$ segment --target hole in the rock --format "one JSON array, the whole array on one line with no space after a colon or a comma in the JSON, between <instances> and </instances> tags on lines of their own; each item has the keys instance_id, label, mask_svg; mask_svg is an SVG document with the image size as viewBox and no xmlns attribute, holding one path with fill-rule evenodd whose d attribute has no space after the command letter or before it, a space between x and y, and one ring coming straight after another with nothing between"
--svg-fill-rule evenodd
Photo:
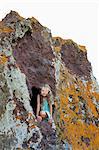
<instances>
[{"instance_id":1,"label":"hole in the rock","mask_svg":"<svg viewBox=\"0 0 99 150\"><path fill-rule=\"evenodd\" d=\"M32 90L32 94L31 101L30 103L33 109L35 115L36 115L37 103L37 95L40 94L40 88L33 86L31 90Z\"/></svg>"},{"instance_id":2,"label":"hole in the rock","mask_svg":"<svg viewBox=\"0 0 99 150\"><path fill-rule=\"evenodd\" d=\"M32 90L32 92L30 104L32 106L34 114L36 115L37 105L37 95L40 94L41 89L39 87L33 86L31 90ZM53 103L52 107L52 111L54 116L55 109L55 105Z\"/></svg>"}]
</instances>

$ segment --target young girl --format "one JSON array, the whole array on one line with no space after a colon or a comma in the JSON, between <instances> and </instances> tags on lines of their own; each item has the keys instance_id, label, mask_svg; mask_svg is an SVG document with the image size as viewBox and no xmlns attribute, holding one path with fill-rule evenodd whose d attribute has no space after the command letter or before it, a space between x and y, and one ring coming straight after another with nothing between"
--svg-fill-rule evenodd
<instances>
[{"instance_id":1,"label":"young girl","mask_svg":"<svg viewBox=\"0 0 99 150\"><path fill-rule=\"evenodd\" d=\"M47 119L49 123L53 124L52 123L52 104L54 103L53 98L52 92L50 86L48 84L44 84L41 88L41 90L40 94L37 95L37 107L36 116L38 121L41 121L43 119Z\"/></svg>"}]
</instances>

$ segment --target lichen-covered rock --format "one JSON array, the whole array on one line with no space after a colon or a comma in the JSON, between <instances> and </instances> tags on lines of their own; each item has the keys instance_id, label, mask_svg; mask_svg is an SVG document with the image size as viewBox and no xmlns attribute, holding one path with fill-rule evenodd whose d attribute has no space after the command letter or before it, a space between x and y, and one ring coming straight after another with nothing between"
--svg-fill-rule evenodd
<instances>
[{"instance_id":1,"label":"lichen-covered rock","mask_svg":"<svg viewBox=\"0 0 99 150\"><path fill-rule=\"evenodd\" d=\"M59 71L57 72L60 72L57 88L57 94L59 97L59 103L58 101L56 107L58 111L58 112L56 116L57 118L57 125L60 130L59 132L62 140L65 139L71 144L74 150L79 149L84 149L89 150L91 149L98 150L99 145L98 140L99 142L99 132L98 128L99 122L98 116L99 112L99 86L96 81L93 75L92 71L91 66L87 59L87 53L85 50L85 46L83 51L82 47L80 46L75 43L71 40L64 40L58 37L54 37L53 40L54 49L56 53L57 56L60 56L58 60L60 60Z\"/></svg>"},{"instance_id":2,"label":"lichen-covered rock","mask_svg":"<svg viewBox=\"0 0 99 150\"><path fill-rule=\"evenodd\" d=\"M71 40L64 40L59 37L52 37L51 32L49 29L41 25L35 18L31 18L25 19L15 12L11 11L0 23L0 149L11 150L18 149L52 150L65 150L89 149L98 150L99 146L98 114L99 104L99 87L93 75L91 65L87 58L87 52L84 46L80 46ZM55 110L53 116L56 126L56 130L53 129L48 123L43 121L40 123L35 122L35 115L33 114L33 110L30 104L32 93L31 88L34 86L38 88L44 83L47 83L51 86L54 97L55 106Z\"/></svg>"}]
</instances>

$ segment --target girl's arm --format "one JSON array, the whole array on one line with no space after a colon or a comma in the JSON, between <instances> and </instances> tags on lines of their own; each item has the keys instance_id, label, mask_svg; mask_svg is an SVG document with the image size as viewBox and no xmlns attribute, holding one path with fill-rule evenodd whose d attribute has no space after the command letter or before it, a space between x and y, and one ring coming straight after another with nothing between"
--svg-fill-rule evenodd
<instances>
[{"instance_id":1,"label":"girl's arm","mask_svg":"<svg viewBox=\"0 0 99 150\"><path fill-rule=\"evenodd\" d=\"M49 104L50 108L50 113L52 119L52 104L51 103Z\"/></svg>"},{"instance_id":2,"label":"girl's arm","mask_svg":"<svg viewBox=\"0 0 99 150\"><path fill-rule=\"evenodd\" d=\"M39 116L40 108L40 95L38 93L37 98L37 107L36 116Z\"/></svg>"}]
</instances>

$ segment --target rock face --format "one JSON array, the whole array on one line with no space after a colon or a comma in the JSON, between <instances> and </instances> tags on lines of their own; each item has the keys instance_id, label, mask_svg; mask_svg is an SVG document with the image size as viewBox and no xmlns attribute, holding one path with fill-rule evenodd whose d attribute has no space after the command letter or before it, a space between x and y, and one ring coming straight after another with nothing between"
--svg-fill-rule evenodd
<instances>
[{"instance_id":1,"label":"rock face","mask_svg":"<svg viewBox=\"0 0 99 150\"><path fill-rule=\"evenodd\" d=\"M99 133L98 126L98 111L99 91L99 87L93 75L91 65L87 58L87 52L85 47L77 44L71 40L65 40L59 37L52 37L51 32L49 29L41 25L35 18L31 18L25 19L21 17L17 12L11 11L0 23L0 149L3 150L24 149L47 150L60 150L71 149L75 150L80 149L89 149L98 150L99 146L98 137ZM50 85L54 96L55 108L53 116L56 126L56 130L53 129L48 123L43 121L39 124L40 123L35 122L35 116L31 105L32 97L32 87L39 89L44 82Z\"/></svg>"}]
</instances>

